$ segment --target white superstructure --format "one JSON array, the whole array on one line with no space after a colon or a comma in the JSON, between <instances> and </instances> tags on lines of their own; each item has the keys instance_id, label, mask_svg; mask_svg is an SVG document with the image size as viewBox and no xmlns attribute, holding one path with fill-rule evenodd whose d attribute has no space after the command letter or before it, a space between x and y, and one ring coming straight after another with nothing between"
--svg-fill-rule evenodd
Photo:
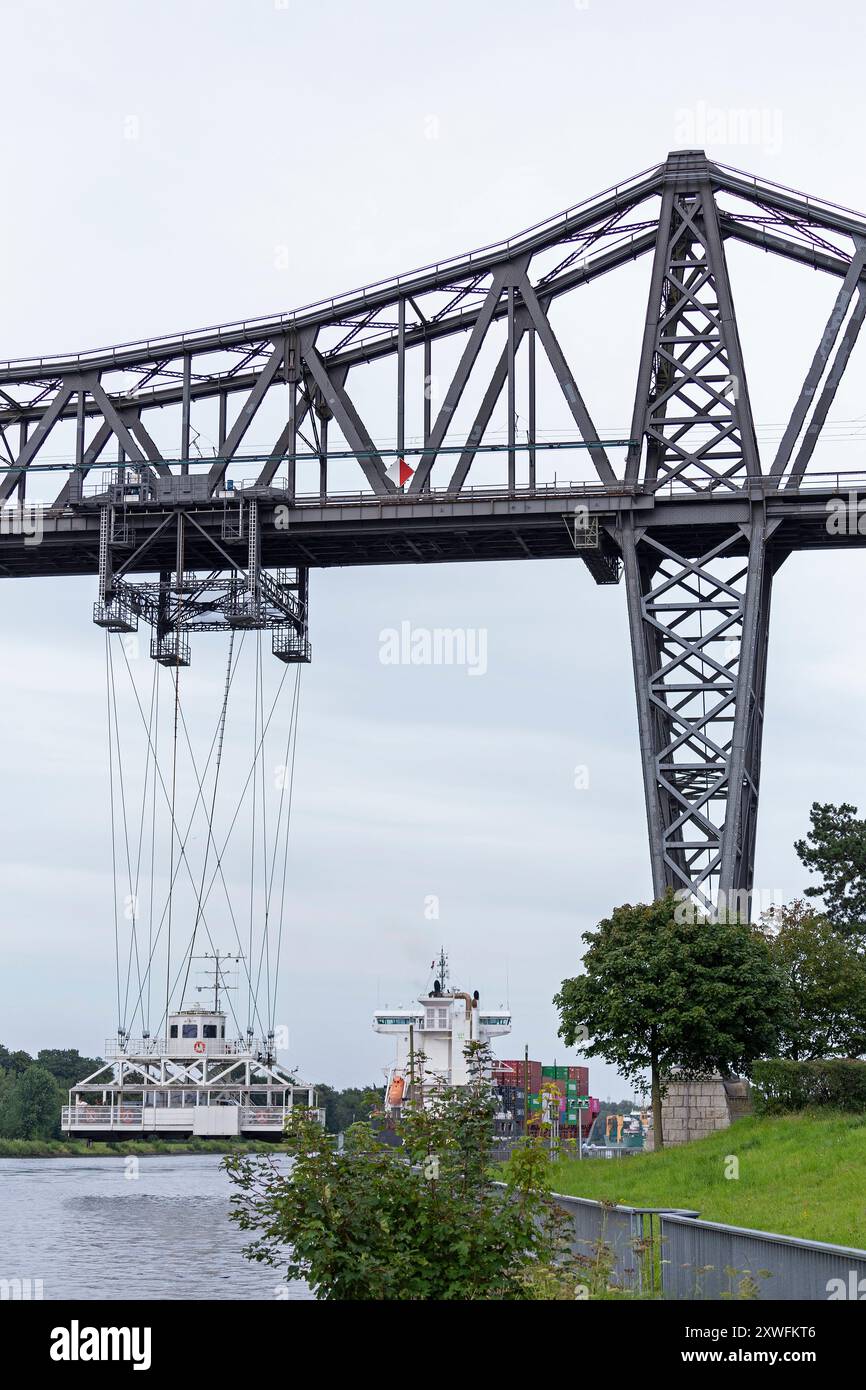
<instances>
[{"instance_id":1,"label":"white superstructure","mask_svg":"<svg viewBox=\"0 0 866 1390\"><path fill-rule=\"evenodd\" d=\"M488 1042L494 1037L507 1035L511 1030L511 1012L507 1007L483 1008L477 989L472 994L449 987L447 961L443 952L433 966L437 973L428 992L419 996L411 1007L377 1009L373 1022L374 1031L395 1037L395 1057L387 1073L385 1096L387 1108L398 1109L412 1082L426 1090L438 1079L452 1085L466 1084L469 1079L465 1050L469 1041Z\"/></svg>"},{"instance_id":2,"label":"white superstructure","mask_svg":"<svg viewBox=\"0 0 866 1390\"><path fill-rule=\"evenodd\" d=\"M106 1042L104 1066L72 1088L62 1114L62 1130L72 1137L95 1139L151 1137L238 1137L280 1139L287 1117L296 1105L316 1110L317 1118L324 1124L324 1111L316 1109L315 1087L297 1079L276 1061L274 1034L256 1040L252 1035L227 1037L226 1014L220 1007L220 991L226 987L216 955L213 1007L185 1007L168 1014L167 1036L134 1038L122 1033Z\"/></svg>"}]
</instances>

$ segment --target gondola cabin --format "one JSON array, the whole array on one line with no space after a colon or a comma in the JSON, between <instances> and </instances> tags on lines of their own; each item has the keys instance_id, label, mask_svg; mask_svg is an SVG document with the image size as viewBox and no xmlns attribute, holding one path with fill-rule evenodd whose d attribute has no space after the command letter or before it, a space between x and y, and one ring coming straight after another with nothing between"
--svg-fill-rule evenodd
<instances>
[{"instance_id":1,"label":"gondola cabin","mask_svg":"<svg viewBox=\"0 0 866 1390\"><path fill-rule=\"evenodd\" d=\"M168 1014L167 1037L129 1038L122 1034L106 1043L106 1064L70 1090L68 1105L63 1108L62 1129L71 1137L89 1139L227 1137L280 1139L288 1116L297 1105L313 1110L323 1123L325 1113L317 1108L314 1087L299 1081L274 1060L274 1038L228 1037L225 1012L192 1007Z\"/></svg>"}]
</instances>

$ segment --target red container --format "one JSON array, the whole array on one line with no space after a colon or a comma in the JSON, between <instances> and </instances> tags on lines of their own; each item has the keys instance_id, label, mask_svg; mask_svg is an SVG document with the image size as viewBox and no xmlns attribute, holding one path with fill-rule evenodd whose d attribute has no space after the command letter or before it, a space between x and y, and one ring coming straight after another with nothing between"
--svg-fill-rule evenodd
<instances>
[{"instance_id":1,"label":"red container","mask_svg":"<svg viewBox=\"0 0 866 1390\"><path fill-rule=\"evenodd\" d=\"M589 1082L589 1069L585 1066L569 1066L568 1071L569 1080L577 1081L579 1084L579 1094L587 1094Z\"/></svg>"},{"instance_id":2,"label":"red container","mask_svg":"<svg viewBox=\"0 0 866 1390\"><path fill-rule=\"evenodd\" d=\"M527 1063L522 1059L496 1059L493 1070L503 1069L512 1075L516 1073L518 1078L514 1084L524 1087L524 1076L527 1081L526 1089L530 1092L537 1093L541 1085L541 1063L531 1060Z\"/></svg>"}]
</instances>

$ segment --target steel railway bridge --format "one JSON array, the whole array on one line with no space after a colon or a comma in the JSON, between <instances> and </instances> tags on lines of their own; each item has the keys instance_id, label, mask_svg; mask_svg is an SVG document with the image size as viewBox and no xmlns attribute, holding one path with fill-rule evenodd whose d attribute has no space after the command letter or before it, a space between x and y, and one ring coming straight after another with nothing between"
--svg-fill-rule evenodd
<instances>
[{"instance_id":1,"label":"steel railway bridge","mask_svg":"<svg viewBox=\"0 0 866 1390\"><path fill-rule=\"evenodd\" d=\"M274 628L274 652L285 660L307 660L308 571L315 566L580 557L598 584L625 582L654 887L684 890L705 905L752 888L771 590L774 573L792 550L864 544L856 524L832 528L827 517L866 486L866 475L818 473L809 465L866 313L866 218L709 161L701 151L679 151L661 164L507 241L286 314L89 352L0 363L0 572L8 576L99 575L95 620L113 631L153 625L152 655L170 666L188 661L188 633L234 626ZM741 242L830 276L837 289L829 316L773 460L760 460L726 259L726 244ZM628 438L602 440L549 315L559 298L643 256L652 264ZM396 433L392 448L377 447L358 402L367 367L387 362ZM538 424L540 359L574 427L571 439L552 442ZM590 466L591 481L541 483L536 474L544 451L565 447ZM39 509L39 536L22 524L38 486L61 470L63 487ZM436 401L430 388L434 357L453 339L449 380ZM272 429L273 447L253 458L241 448L253 423ZM507 405L507 438L491 444L491 420L501 399ZM204 460L197 445L205 412L214 419L212 456ZM516 433L518 391L529 428ZM45 462L52 434L64 462ZM470 383L478 406L465 412Z\"/></svg>"}]
</instances>

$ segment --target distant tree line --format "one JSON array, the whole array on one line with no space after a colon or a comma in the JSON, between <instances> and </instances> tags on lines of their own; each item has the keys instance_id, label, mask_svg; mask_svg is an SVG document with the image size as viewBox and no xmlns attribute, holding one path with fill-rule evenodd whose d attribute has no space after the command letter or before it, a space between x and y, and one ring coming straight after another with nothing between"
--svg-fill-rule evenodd
<instances>
[{"instance_id":1,"label":"distant tree line","mask_svg":"<svg viewBox=\"0 0 866 1390\"><path fill-rule=\"evenodd\" d=\"M347 1088L341 1091L331 1087L325 1083L319 1083L315 1086L319 1106L325 1109L325 1127L327 1132L334 1134L345 1132L354 1123L368 1120L377 1104L381 1105L384 1088L380 1083L360 1088Z\"/></svg>"},{"instance_id":2,"label":"distant tree line","mask_svg":"<svg viewBox=\"0 0 866 1390\"><path fill-rule=\"evenodd\" d=\"M102 1059L83 1057L76 1049L42 1049L34 1059L25 1051L10 1051L0 1043L0 1138L35 1139L47 1140L60 1137L61 1108L67 1101L69 1088L103 1066Z\"/></svg>"},{"instance_id":3,"label":"distant tree line","mask_svg":"<svg viewBox=\"0 0 866 1390\"><path fill-rule=\"evenodd\" d=\"M38 1140L60 1139L61 1107L67 1103L69 1089L104 1065L102 1058L83 1057L76 1049L43 1049L34 1057L22 1050L11 1051L0 1043L0 1138ZM345 1131L353 1122L369 1119L374 1103L384 1088L377 1085L339 1090L320 1082L316 1088L320 1105L326 1110L326 1129L333 1134Z\"/></svg>"}]
</instances>

